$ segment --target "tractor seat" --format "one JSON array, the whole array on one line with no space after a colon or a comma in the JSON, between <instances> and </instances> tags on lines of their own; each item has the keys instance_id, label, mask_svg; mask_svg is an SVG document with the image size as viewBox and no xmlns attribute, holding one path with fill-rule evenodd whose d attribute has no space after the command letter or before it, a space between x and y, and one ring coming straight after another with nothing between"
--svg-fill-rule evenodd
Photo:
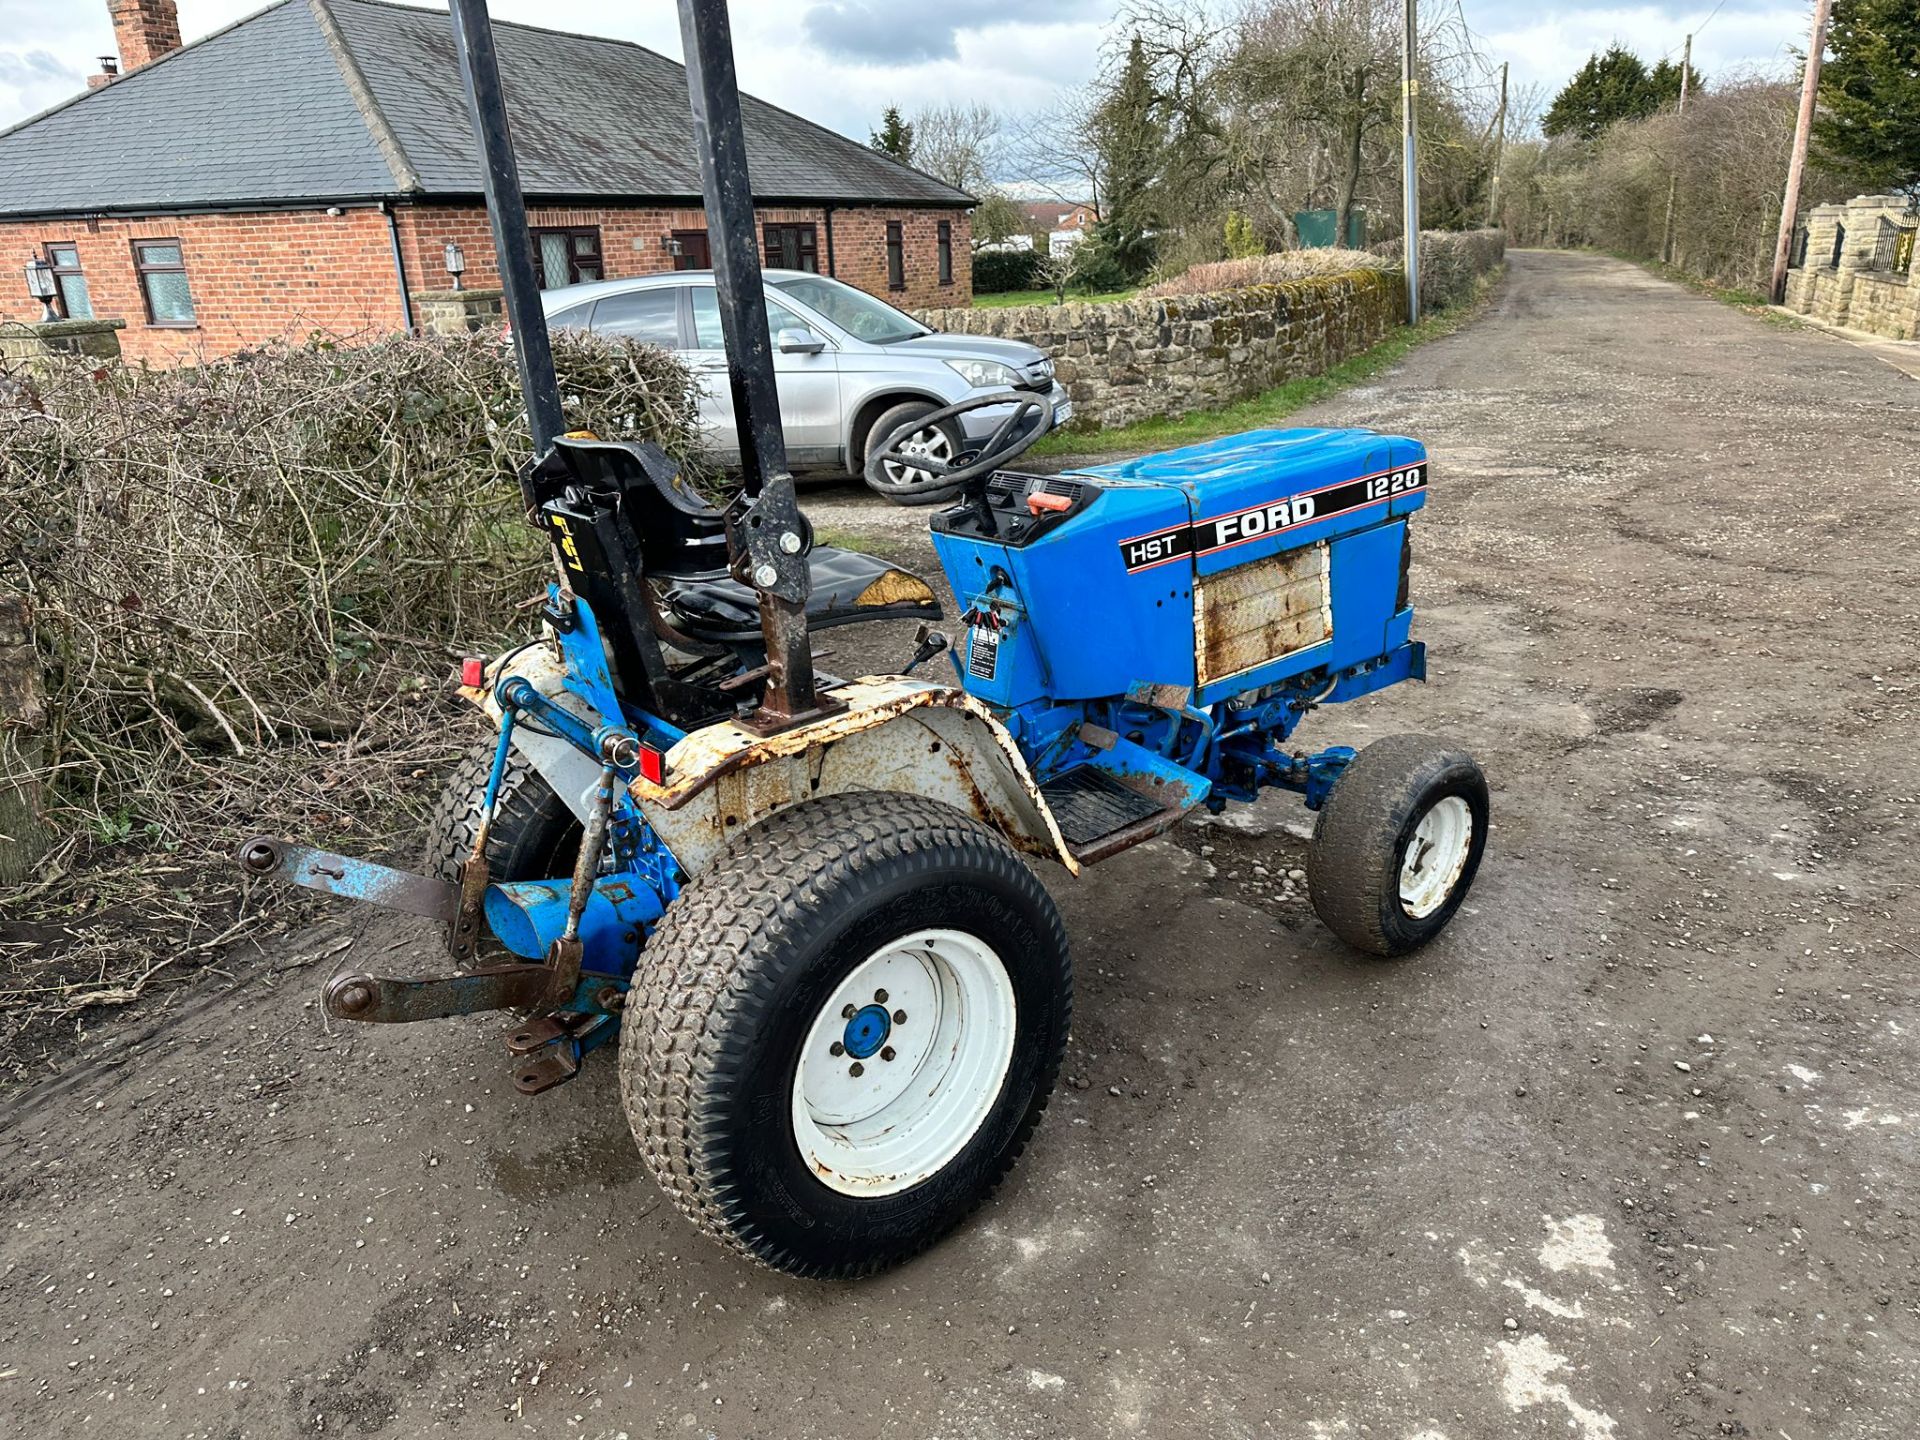
<instances>
[{"instance_id":1,"label":"tractor seat","mask_svg":"<svg viewBox=\"0 0 1920 1440\"><path fill-rule=\"evenodd\" d=\"M938 598L926 583L909 571L867 554L818 545L809 552L810 593L805 607L809 631L883 619L939 619L942 613ZM758 592L725 575L705 578L664 578L664 600L676 624L694 639L721 644L756 643L761 637Z\"/></svg>"}]
</instances>

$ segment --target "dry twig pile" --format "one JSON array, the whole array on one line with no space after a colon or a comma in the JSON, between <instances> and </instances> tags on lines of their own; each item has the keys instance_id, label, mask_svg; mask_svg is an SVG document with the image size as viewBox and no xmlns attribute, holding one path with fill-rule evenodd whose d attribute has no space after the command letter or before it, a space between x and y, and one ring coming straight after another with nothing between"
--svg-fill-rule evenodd
<instances>
[{"instance_id":1,"label":"dry twig pile","mask_svg":"<svg viewBox=\"0 0 1920 1440\"><path fill-rule=\"evenodd\" d=\"M77 363L0 378L0 588L29 596L46 681L54 829L67 836L40 879L0 899L0 1038L13 1038L36 1020L139 992L139 978L224 931L241 934L266 922L216 878L242 832L274 828L379 850L407 835L452 752L471 735L445 694L454 659L523 632L546 573L546 545L524 522L513 470L530 449L510 352L496 334L449 338L397 335L354 348L324 342L272 346L199 367L171 371ZM690 374L666 351L586 336L555 337L569 424L601 434L652 438L683 457L694 441L695 399Z\"/></svg>"}]
</instances>

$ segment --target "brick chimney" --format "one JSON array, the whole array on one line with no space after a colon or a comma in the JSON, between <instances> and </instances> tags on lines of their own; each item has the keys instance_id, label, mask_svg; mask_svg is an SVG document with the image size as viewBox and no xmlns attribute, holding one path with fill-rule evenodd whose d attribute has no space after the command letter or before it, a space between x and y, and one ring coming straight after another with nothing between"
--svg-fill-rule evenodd
<instances>
[{"instance_id":1,"label":"brick chimney","mask_svg":"<svg viewBox=\"0 0 1920 1440\"><path fill-rule=\"evenodd\" d=\"M178 18L176 0L107 0L114 28L122 73L139 68L182 46L182 37Z\"/></svg>"}]
</instances>

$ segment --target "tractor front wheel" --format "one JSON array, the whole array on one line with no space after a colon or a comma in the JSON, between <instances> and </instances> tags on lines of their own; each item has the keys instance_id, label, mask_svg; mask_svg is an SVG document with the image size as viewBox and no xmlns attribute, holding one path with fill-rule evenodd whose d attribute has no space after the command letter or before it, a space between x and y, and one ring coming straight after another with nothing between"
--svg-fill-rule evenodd
<instances>
[{"instance_id":1,"label":"tractor front wheel","mask_svg":"<svg viewBox=\"0 0 1920 1440\"><path fill-rule=\"evenodd\" d=\"M1065 929L1045 888L995 831L946 805L908 794L856 793L811 800L751 828L676 898L646 947L626 1013L620 1080L629 1120L653 1176L697 1228L766 1265L797 1275L836 1279L872 1273L913 1256L965 1219L1013 1165L1044 1110L1062 1062L1072 1000Z\"/></svg>"},{"instance_id":2,"label":"tractor front wheel","mask_svg":"<svg viewBox=\"0 0 1920 1440\"><path fill-rule=\"evenodd\" d=\"M1310 898L1322 922L1357 949L1385 956L1403 955L1431 940L1454 916L1473 882L1487 841L1490 808L1487 782L1477 762L1468 753L1436 738L1411 734L1386 737L1360 750L1337 780L1319 813L1306 865Z\"/></svg>"}]
</instances>

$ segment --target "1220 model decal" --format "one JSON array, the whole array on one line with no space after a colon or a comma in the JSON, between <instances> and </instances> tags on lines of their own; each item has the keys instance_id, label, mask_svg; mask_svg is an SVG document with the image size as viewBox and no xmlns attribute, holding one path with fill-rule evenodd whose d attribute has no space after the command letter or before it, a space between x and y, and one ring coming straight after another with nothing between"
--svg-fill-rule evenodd
<instances>
[{"instance_id":1,"label":"1220 model decal","mask_svg":"<svg viewBox=\"0 0 1920 1440\"><path fill-rule=\"evenodd\" d=\"M1428 464L1423 461L1226 514L1120 541L1123 563L1129 574L1195 555L1204 554L1267 537L1314 521L1385 501L1427 486Z\"/></svg>"}]
</instances>

